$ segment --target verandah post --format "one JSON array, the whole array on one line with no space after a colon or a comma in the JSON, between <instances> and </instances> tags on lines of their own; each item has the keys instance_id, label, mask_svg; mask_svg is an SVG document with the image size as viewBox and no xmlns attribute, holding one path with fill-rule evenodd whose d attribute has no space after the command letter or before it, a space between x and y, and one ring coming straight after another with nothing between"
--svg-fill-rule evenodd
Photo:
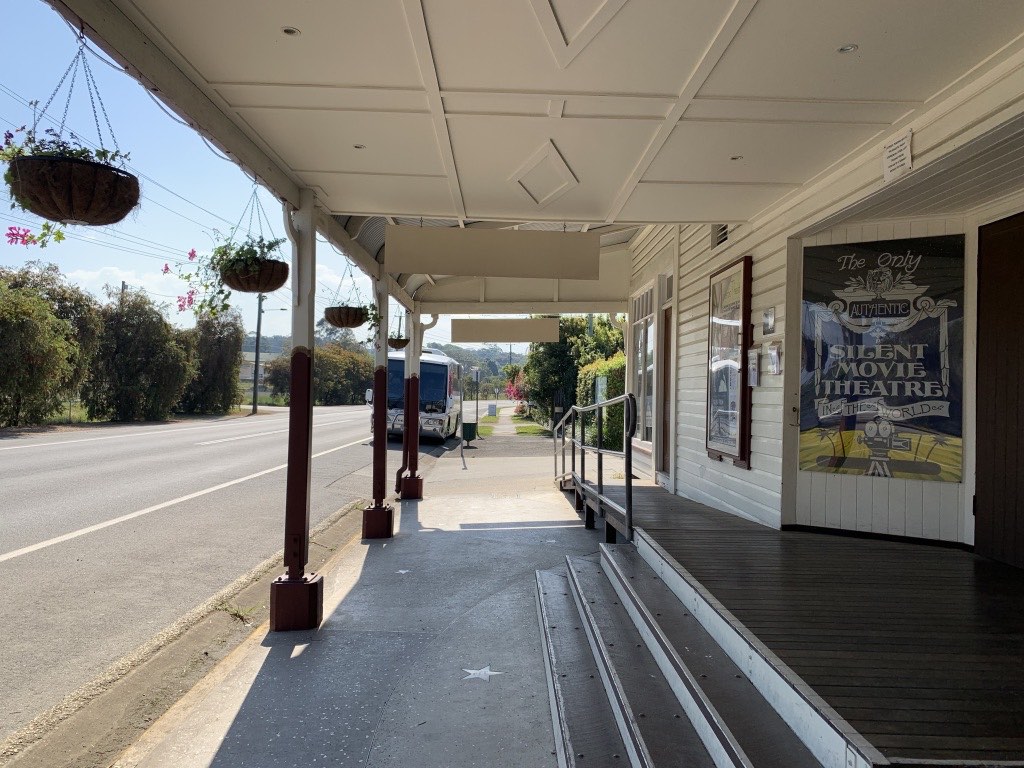
<instances>
[{"instance_id":1,"label":"verandah post","mask_svg":"<svg viewBox=\"0 0 1024 768\"><path fill-rule=\"evenodd\" d=\"M305 572L309 549L312 442L312 403L315 288L315 229L314 218L315 198L311 189L301 189L299 209L292 209L287 203L284 211L285 229L292 244L292 347L290 363L290 395L285 514L284 559L286 573L271 583L270 626L272 631L316 629L322 620L323 604L323 576Z\"/></svg>"}]
</instances>

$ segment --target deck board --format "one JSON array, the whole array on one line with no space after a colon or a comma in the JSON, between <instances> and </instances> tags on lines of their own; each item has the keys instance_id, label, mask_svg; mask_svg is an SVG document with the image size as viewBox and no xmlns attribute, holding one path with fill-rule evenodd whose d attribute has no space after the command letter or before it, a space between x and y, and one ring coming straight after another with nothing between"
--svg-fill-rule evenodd
<instances>
[{"instance_id":1,"label":"deck board","mask_svg":"<svg viewBox=\"0 0 1024 768\"><path fill-rule=\"evenodd\" d=\"M777 531L669 493L653 485L634 484L633 525L643 528L756 636L886 757L934 760L1024 760L1024 572L955 548L800 531ZM604 490L617 503L624 503L624 489L615 485Z\"/></svg>"}]
</instances>

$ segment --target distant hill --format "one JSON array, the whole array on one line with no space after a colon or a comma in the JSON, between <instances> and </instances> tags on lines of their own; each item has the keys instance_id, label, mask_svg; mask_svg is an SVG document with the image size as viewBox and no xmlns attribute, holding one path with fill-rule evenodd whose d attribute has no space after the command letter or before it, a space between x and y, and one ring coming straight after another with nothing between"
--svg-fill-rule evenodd
<instances>
[{"instance_id":1,"label":"distant hill","mask_svg":"<svg viewBox=\"0 0 1024 768\"><path fill-rule=\"evenodd\" d=\"M475 348L464 347L454 344L446 344L431 342L424 346L437 349L460 363L465 371L474 366L479 367L483 372L484 376L495 376L500 374L501 368L510 362L509 349L496 344ZM512 353L511 360L512 364L522 365L526 358L524 354Z\"/></svg>"},{"instance_id":2,"label":"distant hill","mask_svg":"<svg viewBox=\"0 0 1024 768\"><path fill-rule=\"evenodd\" d=\"M510 362L509 349L496 344L475 348L464 347L459 345L431 342L425 346L441 350L445 354L459 362L467 372L473 366L480 367L485 377L499 375L502 367ZM261 352L283 354L291 348L291 337L282 335L264 335L261 339ZM242 351L250 353L255 352L255 334L249 334L243 342ZM513 352L511 356L511 363L521 366L526 359L525 355Z\"/></svg>"}]
</instances>

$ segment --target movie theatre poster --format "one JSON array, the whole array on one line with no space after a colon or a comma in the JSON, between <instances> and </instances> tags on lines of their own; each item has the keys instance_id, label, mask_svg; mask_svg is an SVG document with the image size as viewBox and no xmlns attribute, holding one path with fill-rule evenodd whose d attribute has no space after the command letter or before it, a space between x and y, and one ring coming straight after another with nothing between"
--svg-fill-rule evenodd
<instances>
[{"instance_id":1,"label":"movie theatre poster","mask_svg":"<svg viewBox=\"0 0 1024 768\"><path fill-rule=\"evenodd\" d=\"M963 316L964 236L956 235L805 248L803 282L800 469L869 476L959 482L962 478Z\"/></svg>"}]
</instances>

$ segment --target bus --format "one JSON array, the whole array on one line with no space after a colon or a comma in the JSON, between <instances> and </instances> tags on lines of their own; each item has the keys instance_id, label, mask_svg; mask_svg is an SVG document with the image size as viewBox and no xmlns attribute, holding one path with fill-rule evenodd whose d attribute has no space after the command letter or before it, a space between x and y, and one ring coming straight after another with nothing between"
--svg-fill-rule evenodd
<instances>
[{"instance_id":1,"label":"bus","mask_svg":"<svg viewBox=\"0 0 1024 768\"><path fill-rule=\"evenodd\" d=\"M421 355L420 376L420 436L431 437L444 441L457 433L461 422L462 403L461 396L461 371L459 363L437 350L424 348ZM404 410L404 384L405 352L393 352L388 355L387 398L387 412L388 436L403 434Z\"/></svg>"}]
</instances>

